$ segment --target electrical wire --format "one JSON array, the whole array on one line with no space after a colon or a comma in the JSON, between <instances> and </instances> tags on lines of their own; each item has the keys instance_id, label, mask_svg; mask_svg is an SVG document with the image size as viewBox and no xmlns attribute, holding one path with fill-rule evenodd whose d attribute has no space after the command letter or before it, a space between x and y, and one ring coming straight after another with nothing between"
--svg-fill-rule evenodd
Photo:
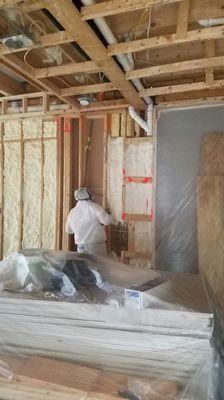
<instances>
[{"instance_id":1,"label":"electrical wire","mask_svg":"<svg viewBox=\"0 0 224 400\"><path fill-rule=\"evenodd\" d=\"M146 18L147 18L148 10L144 10L141 14L137 22L129 29L128 33L130 33L137 29Z\"/></svg>"},{"instance_id":2,"label":"electrical wire","mask_svg":"<svg viewBox=\"0 0 224 400\"><path fill-rule=\"evenodd\" d=\"M34 70L35 68L27 61L27 57L30 52L32 49L28 49L25 54L24 57L24 63L30 68Z\"/></svg>"},{"instance_id":3,"label":"electrical wire","mask_svg":"<svg viewBox=\"0 0 224 400\"><path fill-rule=\"evenodd\" d=\"M62 82L68 87L70 87L70 84L66 82L63 78L56 76L54 78Z\"/></svg>"},{"instance_id":4,"label":"electrical wire","mask_svg":"<svg viewBox=\"0 0 224 400\"><path fill-rule=\"evenodd\" d=\"M25 27L24 19L21 11L19 11L19 13L23 27Z\"/></svg>"},{"instance_id":5,"label":"electrical wire","mask_svg":"<svg viewBox=\"0 0 224 400\"><path fill-rule=\"evenodd\" d=\"M34 20L30 25L30 32L33 33L32 26L36 24L36 25L40 24L38 25L42 25L43 31L45 35L46 33L46 27L44 23L40 20Z\"/></svg>"}]
</instances>

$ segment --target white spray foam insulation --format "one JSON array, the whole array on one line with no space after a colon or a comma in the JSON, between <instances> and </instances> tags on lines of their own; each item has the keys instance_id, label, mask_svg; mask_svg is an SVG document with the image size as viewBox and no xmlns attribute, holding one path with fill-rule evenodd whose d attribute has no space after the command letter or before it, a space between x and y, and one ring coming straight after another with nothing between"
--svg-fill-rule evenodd
<instances>
[{"instance_id":1,"label":"white spray foam insulation","mask_svg":"<svg viewBox=\"0 0 224 400\"><path fill-rule=\"evenodd\" d=\"M57 125L56 121L44 121L43 125L43 129L44 137L56 137L57 135Z\"/></svg>"},{"instance_id":2,"label":"white spray foam insulation","mask_svg":"<svg viewBox=\"0 0 224 400\"><path fill-rule=\"evenodd\" d=\"M135 239L135 250L138 252L145 253L150 252L151 254L152 242L152 224L142 221L144 222L140 221L139 222L135 222L134 241Z\"/></svg>"},{"instance_id":3,"label":"white spray foam insulation","mask_svg":"<svg viewBox=\"0 0 224 400\"><path fill-rule=\"evenodd\" d=\"M108 204L115 220L121 221L122 211L122 177L123 155L123 138L109 138L108 145L108 176L107 181L108 183L107 188Z\"/></svg>"},{"instance_id":4,"label":"white spray foam insulation","mask_svg":"<svg viewBox=\"0 0 224 400\"><path fill-rule=\"evenodd\" d=\"M151 140L139 143L138 139L134 142L123 146L123 138L110 138L108 149L108 202L113 215L116 220L122 221L122 171L124 162L124 173L126 177L152 177L153 144ZM130 182L125 184L124 188L125 192L125 207L124 212L127 214L142 214L150 216L152 211L152 182L141 183ZM152 245L152 223L147 221L135 221L134 240L134 251L142 253L151 253ZM151 266L150 260L138 259L133 259L133 263L147 267Z\"/></svg>"},{"instance_id":5,"label":"white spray foam insulation","mask_svg":"<svg viewBox=\"0 0 224 400\"><path fill-rule=\"evenodd\" d=\"M4 135L3 139L20 139L21 137L21 121L19 120L13 120L11 121L6 121L4 124Z\"/></svg>"},{"instance_id":6,"label":"white spray foam insulation","mask_svg":"<svg viewBox=\"0 0 224 400\"><path fill-rule=\"evenodd\" d=\"M25 139L30 138L40 138L42 135L42 120L39 118L35 118L37 119L24 119L23 122L23 136Z\"/></svg>"},{"instance_id":7,"label":"white spray foam insulation","mask_svg":"<svg viewBox=\"0 0 224 400\"><path fill-rule=\"evenodd\" d=\"M42 246L46 248L55 248L56 230L56 205L57 183L57 177L56 173L57 169L57 141L53 139L54 140L49 140L44 143L44 188L43 211L43 217L42 240Z\"/></svg>"},{"instance_id":8,"label":"white spray foam insulation","mask_svg":"<svg viewBox=\"0 0 224 400\"><path fill-rule=\"evenodd\" d=\"M152 206L151 202L152 196L152 187L151 183L141 183L129 182L131 183L126 183L125 188L125 212L128 214L141 214L150 215L151 213Z\"/></svg>"},{"instance_id":9,"label":"white spray foam insulation","mask_svg":"<svg viewBox=\"0 0 224 400\"><path fill-rule=\"evenodd\" d=\"M3 225L3 254L4 256L10 253L19 249L20 227L20 166L21 154L20 143L4 143L4 168L3 172L4 176L4 199L3 218L4 216Z\"/></svg>"},{"instance_id":10,"label":"white spray foam insulation","mask_svg":"<svg viewBox=\"0 0 224 400\"><path fill-rule=\"evenodd\" d=\"M40 233L41 215L40 211L41 203L41 142L26 142L24 148L24 185L23 222L23 248L35 248L40 247L41 242L40 237Z\"/></svg>"},{"instance_id":11,"label":"white spray foam insulation","mask_svg":"<svg viewBox=\"0 0 224 400\"><path fill-rule=\"evenodd\" d=\"M136 142L135 144L129 144L126 146L125 165L125 172L126 176L152 176L152 165L153 149L153 145L151 141L147 142L144 141L143 143Z\"/></svg>"}]
</instances>

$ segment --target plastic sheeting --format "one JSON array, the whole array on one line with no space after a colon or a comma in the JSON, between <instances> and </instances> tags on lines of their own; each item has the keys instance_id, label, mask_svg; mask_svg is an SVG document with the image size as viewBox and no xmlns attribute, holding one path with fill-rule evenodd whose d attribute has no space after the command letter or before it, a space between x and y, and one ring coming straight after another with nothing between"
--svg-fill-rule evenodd
<instances>
[{"instance_id":1,"label":"plastic sheeting","mask_svg":"<svg viewBox=\"0 0 224 400\"><path fill-rule=\"evenodd\" d=\"M198 272L198 252L197 229L197 181L202 171L202 141L206 134L223 134L224 119L223 106L206 107L190 109L172 110L161 111L158 119L157 136L157 157L156 190L155 243L155 268L164 270L180 272Z\"/></svg>"},{"instance_id":2,"label":"plastic sheeting","mask_svg":"<svg viewBox=\"0 0 224 400\"><path fill-rule=\"evenodd\" d=\"M36 400L62 398L67 400L88 398L92 400L98 398L108 400L112 399L149 400L216 400L217 375L219 365L212 342L213 332L213 315L203 280L198 276L178 274L167 274L141 270L101 258L83 255L84 259L91 265L95 264L99 273L111 285L118 285L123 289L128 288L132 293L144 296L147 301L144 309L137 309L121 303L100 304L64 302L51 297L45 301L36 296L3 292L0 296L0 373L0 396L2 400L18 400L27 398ZM60 265L60 269L64 270L64 260L79 257L74 253L69 253L45 251L45 259L39 267L50 259ZM29 264L29 257L43 257L43 251L30 250L23 253Z\"/></svg>"}]
</instances>

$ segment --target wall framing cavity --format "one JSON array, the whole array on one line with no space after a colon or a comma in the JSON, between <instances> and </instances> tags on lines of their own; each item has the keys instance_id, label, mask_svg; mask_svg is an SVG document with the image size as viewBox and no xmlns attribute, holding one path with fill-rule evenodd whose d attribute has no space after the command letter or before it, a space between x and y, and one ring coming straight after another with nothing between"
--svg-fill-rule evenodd
<instances>
[{"instance_id":1,"label":"wall framing cavity","mask_svg":"<svg viewBox=\"0 0 224 400\"><path fill-rule=\"evenodd\" d=\"M8 120L1 123L0 161L0 252L1 258L12 252L25 248L36 248L40 247L51 248L55 248L56 244L56 212L57 190L57 123L53 120L43 120L39 118L33 119Z\"/></svg>"}]
</instances>

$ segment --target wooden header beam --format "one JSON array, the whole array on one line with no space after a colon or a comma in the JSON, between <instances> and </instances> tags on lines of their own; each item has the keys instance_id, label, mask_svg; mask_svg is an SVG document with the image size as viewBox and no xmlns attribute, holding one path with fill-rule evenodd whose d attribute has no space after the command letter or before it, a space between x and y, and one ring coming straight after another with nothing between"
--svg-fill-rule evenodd
<instances>
[{"instance_id":1,"label":"wooden header beam","mask_svg":"<svg viewBox=\"0 0 224 400\"><path fill-rule=\"evenodd\" d=\"M37 78L52 77L56 76L73 74L84 73L96 73L101 71L94 61L87 61L85 62L78 62L80 63L73 62L65 64L58 66L46 68L41 68L35 69L35 77Z\"/></svg>"},{"instance_id":2,"label":"wooden header beam","mask_svg":"<svg viewBox=\"0 0 224 400\"><path fill-rule=\"evenodd\" d=\"M100 83L102 84L97 83L99 84L86 85L69 87L64 89L61 89L61 95L64 96L69 96L85 94L93 93L97 93L109 91L116 90L116 87L111 83Z\"/></svg>"},{"instance_id":3,"label":"wooden header beam","mask_svg":"<svg viewBox=\"0 0 224 400\"><path fill-rule=\"evenodd\" d=\"M132 52L137 52L149 49L152 49L164 47L168 47L179 44L189 43L197 41L202 41L212 39L224 39L224 25L216 27L206 28L192 31L188 31L185 38L178 38L176 34L171 34L158 36L154 37L115 44L108 46L108 54L111 55L126 54Z\"/></svg>"},{"instance_id":4,"label":"wooden header beam","mask_svg":"<svg viewBox=\"0 0 224 400\"><path fill-rule=\"evenodd\" d=\"M119 66L113 58L108 56L107 51L96 34L91 28L87 22L82 21L81 16L77 8L72 3L70 0L44 0L45 6L58 21L62 25L65 30L70 32L74 39L92 61L94 61L115 87L117 87L127 101L137 109L145 109L145 102L139 98L138 93L131 83L126 80L125 75Z\"/></svg>"},{"instance_id":5,"label":"wooden header beam","mask_svg":"<svg viewBox=\"0 0 224 400\"><path fill-rule=\"evenodd\" d=\"M176 93L196 91L211 89L216 88L223 88L224 86L224 79L222 79L214 81L212 86L208 86L205 82L200 82L185 84L174 85L168 86L158 87L154 87L140 91L139 94L141 97L148 96L155 96L171 94Z\"/></svg>"},{"instance_id":6,"label":"wooden header beam","mask_svg":"<svg viewBox=\"0 0 224 400\"><path fill-rule=\"evenodd\" d=\"M151 67L139 69L127 72L126 75L127 79L133 79L147 77L151 77L160 76L166 74L174 74L180 72L190 71L212 67L219 67L224 66L224 56L219 56L215 57L212 57L194 60L188 61L179 62Z\"/></svg>"},{"instance_id":7,"label":"wooden header beam","mask_svg":"<svg viewBox=\"0 0 224 400\"><path fill-rule=\"evenodd\" d=\"M178 2L181 0L110 0L99 3L87 6L82 7L81 11L82 19L87 20L102 17L114 15L123 13L142 9L146 9L153 6L160 6Z\"/></svg>"}]
</instances>

